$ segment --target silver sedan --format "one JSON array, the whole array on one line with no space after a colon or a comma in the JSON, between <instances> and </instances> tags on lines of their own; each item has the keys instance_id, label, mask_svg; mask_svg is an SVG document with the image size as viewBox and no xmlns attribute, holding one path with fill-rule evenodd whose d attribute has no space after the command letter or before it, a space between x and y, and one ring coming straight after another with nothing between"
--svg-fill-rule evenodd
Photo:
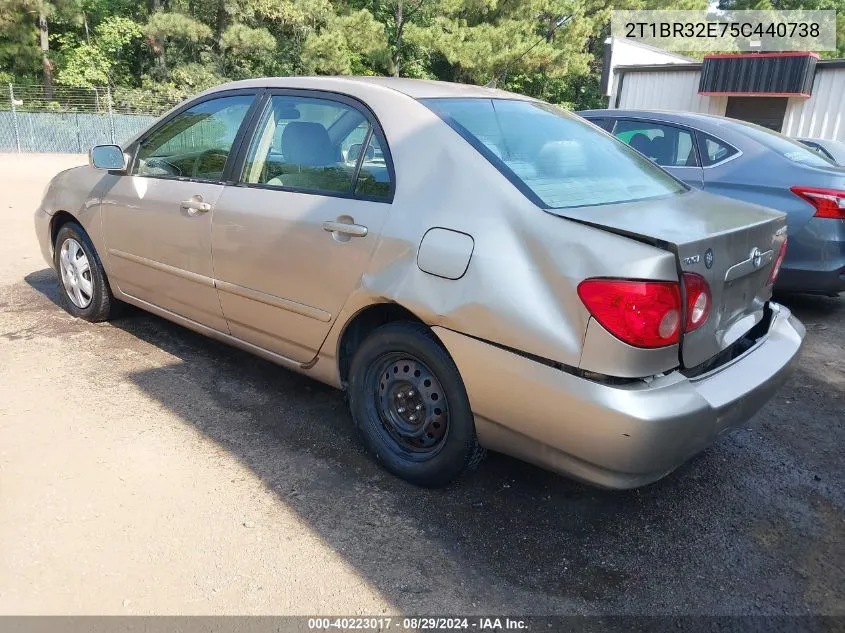
<instances>
[{"instance_id":1,"label":"silver sedan","mask_svg":"<svg viewBox=\"0 0 845 633\"><path fill-rule=\"evenodd\" d=\"M89 165L60 173L49 185L34 220L44 258L55 267L69 313L91 321L107 320L120 300L348 391L352 417L370 453L390 471L418 485L441 486L480 461L486 448L501 451L598 485L625 488L656 481L756 412L786 379L805 332L787 309L769 300L787 247L785 215L691 189L624 144L581 119L543 102L496 90L437 82L371 78L277 78L232 83L210 90L174 109L126 145L93 147Z\"/></svg>"}]
</instances>

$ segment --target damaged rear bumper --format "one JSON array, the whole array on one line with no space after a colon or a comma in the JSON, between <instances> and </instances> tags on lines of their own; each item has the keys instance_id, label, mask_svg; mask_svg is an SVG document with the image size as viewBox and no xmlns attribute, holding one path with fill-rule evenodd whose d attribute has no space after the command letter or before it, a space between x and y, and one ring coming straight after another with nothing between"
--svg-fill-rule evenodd
<instances>
[{"instance_id":1,"label":"damaged rear bumper","mask_svg":"<svg viewBox=\"0 0 845 633\"><path fill-rule=\"evenodd\" d=\"M633 488L656 481L711 444L719 434L751 418L787 379L803 341L805 328L785 307L771 303L772 317L769 332L742 354L707 373L690 378L677 371L652 380L613 385L585 379L471 337L444 328L433 328L455 361L463 379L475 417L479 441L484 446L597 485L613 488Z\"/></svg>"}]
</instances>

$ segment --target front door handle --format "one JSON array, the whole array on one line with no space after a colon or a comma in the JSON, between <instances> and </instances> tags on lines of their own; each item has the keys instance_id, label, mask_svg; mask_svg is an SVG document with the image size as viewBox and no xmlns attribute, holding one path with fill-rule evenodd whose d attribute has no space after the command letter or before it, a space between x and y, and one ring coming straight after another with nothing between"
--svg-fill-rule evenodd
<instances>
[{"instance_id":1,"label":"front door handle","mask_svg":"<svg viewBox=\"0 0 845 633\"><path fill-rule=\"evenodd\" d=\"M329 232L356 237L365 237L368 233L367 227L362 225L335 221L325 221L323 224L323 229Z\"/></svg>"},{"instance_id":2,"label":"front door handle","mask_svg":"<svg viewBox=\"0 0 845 633\"><path fill-rule=\"evenodd\" d=\"M196 195L188 199L184 200L180 203L180 208L187 210L190 215L195 215L207 212L211 210L212 206L211 204L202 200L202 196Z\"/></svg>"}]
</instances>

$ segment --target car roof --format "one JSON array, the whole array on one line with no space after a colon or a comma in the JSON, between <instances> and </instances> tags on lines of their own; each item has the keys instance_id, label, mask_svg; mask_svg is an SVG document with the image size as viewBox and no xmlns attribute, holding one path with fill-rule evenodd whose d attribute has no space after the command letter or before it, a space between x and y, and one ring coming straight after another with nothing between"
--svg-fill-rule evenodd
<instances>
[{"instance_id":1,"label":"car roof","mask_svg":"<svg viewBox=\"0 0 845 633\"><path fill-rule=\"evenodd\" d=\"M288 88L322 90L345 92L352 90L355 94L365 97L368 91L382 91L386 89L401 93L414 99L437 98L494 98L533 101L530 97L493 88L475 85L428 80L386 77L339 76L318 76L316 77L270 77L231 82L217 86L203 94L226 90L244 88Z\"/></svg>"}]
</instances>

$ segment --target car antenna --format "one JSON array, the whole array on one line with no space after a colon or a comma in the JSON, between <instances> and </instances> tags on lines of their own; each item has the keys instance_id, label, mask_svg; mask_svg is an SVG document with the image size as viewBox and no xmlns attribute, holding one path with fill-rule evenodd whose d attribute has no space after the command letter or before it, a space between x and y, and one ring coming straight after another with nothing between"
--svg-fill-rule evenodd
<instances>
[{"instance_id":1,"label":"car antenna","mask_svg":"<svg viewBox=\"0 0 845 633\"><path fill-rule=\"evenodd\" d=\"M510 61L505 67L502 72L495 76L483 86L489 88L496 88L499 80L506 77L508 71L512 64L516 63L543 41L548 41L555 32L571 20L575 16L571 14L562 17L557 20L554 25L547 33L545 37L539 39L516 58Z\"/></svg>"}]
</instances>

